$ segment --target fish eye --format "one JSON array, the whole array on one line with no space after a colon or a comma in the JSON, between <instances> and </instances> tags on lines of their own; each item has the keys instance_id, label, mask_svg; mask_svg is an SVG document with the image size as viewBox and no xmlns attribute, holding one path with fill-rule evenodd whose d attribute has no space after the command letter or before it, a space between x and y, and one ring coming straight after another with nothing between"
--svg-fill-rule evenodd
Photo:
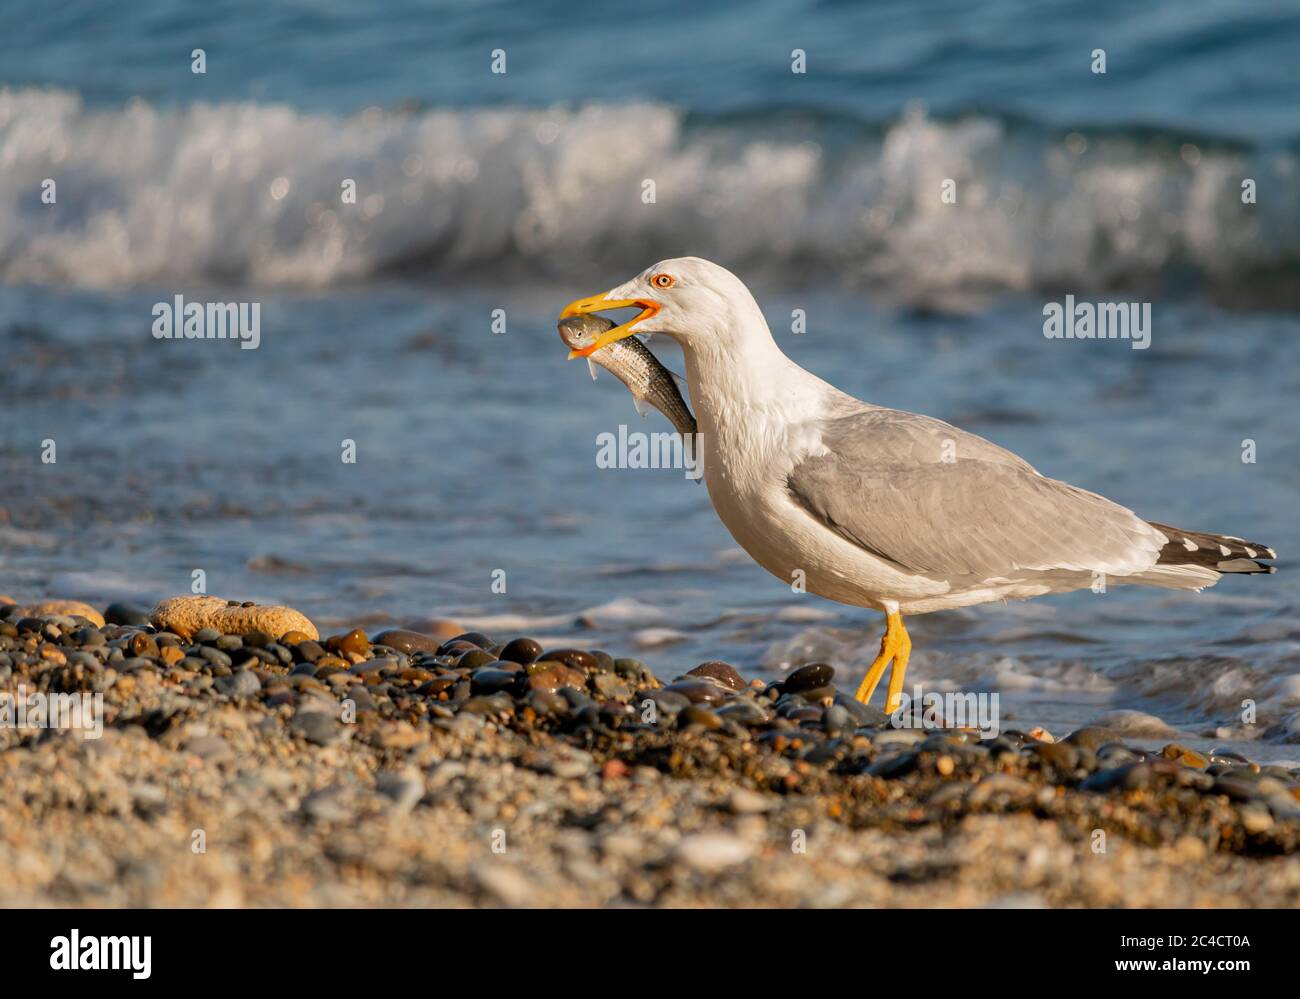
<instances>
[{"instance_id":1,"label":"fish eye","mask_svg":"<svg viewBox=\"0 0 1300 999\"><path fill-rule=\"evenodd\" d=\"M670 275L666 273L661 273L656 275L651 279L651 283L656 287L663 289L671 288L675 283L675 279Z\"/></svg>"}]
</instances>

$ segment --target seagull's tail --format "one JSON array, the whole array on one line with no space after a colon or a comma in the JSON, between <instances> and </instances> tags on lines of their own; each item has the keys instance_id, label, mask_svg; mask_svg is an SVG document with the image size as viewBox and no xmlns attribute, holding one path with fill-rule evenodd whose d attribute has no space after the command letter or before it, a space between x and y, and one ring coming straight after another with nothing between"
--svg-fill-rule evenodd
<instances>
[{"instance_id":1,"label":"seagull's tail","mask_svg":"<svg viewBox=\"0 0 1300 999\"><path fill-rule=\"evenodd\" d=\"M1246 541L1237 537L1185 530L1154 522L1148 522L1169 539L1160 551L1156 566L1182 566L1208 569L1220 573L1273 573L1277 568L1259 559L1271 560L1277 558L1274 549L1266 545Z\"/></svg>"}]
</instances>

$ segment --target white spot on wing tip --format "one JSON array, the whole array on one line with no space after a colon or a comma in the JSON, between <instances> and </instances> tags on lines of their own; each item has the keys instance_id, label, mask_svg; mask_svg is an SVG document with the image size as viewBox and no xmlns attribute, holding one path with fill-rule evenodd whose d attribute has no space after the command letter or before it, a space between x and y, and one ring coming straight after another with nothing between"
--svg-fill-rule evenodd
<instances>
[{"instance_id":1,"label":"white spot on wing tip","mask_svg":"<svg viewBox=\"0 0 1300 999\"><path fill-rule=\"evenodd\" d=\"M1229 556L1231 553L1231 549L1224 545L1219 545L1220 554L1224 556Z\"/></svg>"},{"instance_id":2,"label":"white spot on wing tip","mask_svg":"<svg viewBox=\"0 0 1300 999\"><path fill-rule=\"evenodd\" d=\"M1198 551L1198 545L1189 539L1185 538L1181 540L1185 549L1190 552Z\"/></svg>"}]
</instances>

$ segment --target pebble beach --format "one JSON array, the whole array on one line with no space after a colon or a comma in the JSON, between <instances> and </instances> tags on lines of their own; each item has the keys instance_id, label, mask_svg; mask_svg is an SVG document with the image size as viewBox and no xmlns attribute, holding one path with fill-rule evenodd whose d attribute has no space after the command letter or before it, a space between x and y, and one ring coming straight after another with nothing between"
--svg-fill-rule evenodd
<instances>
[{"instance_id":1,"label":"pebble beach","mask_svg":"<svg viewBox=\"0 0 1300 999\"><path fill-rule=\"evenodd\" d=\"M0 780L0 869L8 871L0 895L3 906L626 906L1291 907L1300 902L1300 768L1255 764L1236 752L1201 752L1178 742L1136 746L1129 732L1094 726L1053 734L1017 718L992 737L965 728L911 728L851 698L853 681L823 663L805 663L776 680L749 680L728 663L645 662L598 649L546 648L528 637L467 632L450 620L430 619L369 635L357 627L324 636L294 610L186 596L153 607L40 601L23 604L11 596L0 605ZM90 694L103 728L96 732L15 722L14 706L58 694Z\"/></svg>"}]
</instances>

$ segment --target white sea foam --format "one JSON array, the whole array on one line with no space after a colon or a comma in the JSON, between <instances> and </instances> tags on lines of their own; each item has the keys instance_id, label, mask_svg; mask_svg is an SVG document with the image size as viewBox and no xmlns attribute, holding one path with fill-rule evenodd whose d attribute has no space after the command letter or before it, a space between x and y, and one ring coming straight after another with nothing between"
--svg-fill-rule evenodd
<instances>
[{"instance_id":1,"label":"white sea foam","mask_svg":"<svg viewBox=\"0 0 1300 999\"><path fill-rule=\"evenodd\" d=\"M1232 149L1202 151L1185 163L1167 136L1120 135L1088 144L986 117L939 123L916 111L880 128L825 122L808 137L774 122L699 121L660 104L596 105L578 108L367 111L347 116L248 102L159 108L136 98L123 107L91 108L70 91L0 89L0 281L112 286L190 279L312 286L398 271L424 275L517 264L528 273L590 275L594 266L636 268L657 256L696 252L757 272L879 282L906 296L962 288L1092 287L1177 268L1220 278L1294 259L1300 235L1284 221L1299 214L1300 171L1291 152L1258 157ZM1270 211L1254 213L1240 203L1237 188L1245 171L1269 189ZM939 191L945 179L956 181L957 204L944 204ZM58 182L54 206L39 199L45 178ZM656 203L641 202L645 179L656 181ZM342 183L356 182L356 204L342 203Z\"/></svg>"}]
</instances>

